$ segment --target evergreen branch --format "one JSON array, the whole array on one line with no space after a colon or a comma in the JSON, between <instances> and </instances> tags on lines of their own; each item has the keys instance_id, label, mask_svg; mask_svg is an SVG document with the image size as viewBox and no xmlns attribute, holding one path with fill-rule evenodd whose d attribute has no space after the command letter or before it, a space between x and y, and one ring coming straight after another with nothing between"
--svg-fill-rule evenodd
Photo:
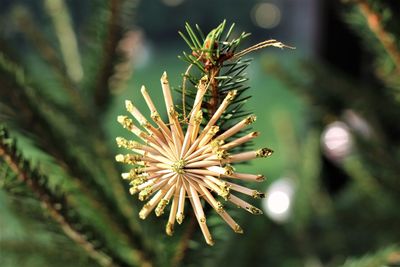
<instances>
[{"instance_id":1,"label":"evergreen branch","mask_svg":"<svg viewBox=\"0 0 400 267\"><path fill-rule=\"evenodd\" d=\"M132 217L134 212L132 206L126 198L126 193L119 179L118 180L119 175L114 164L110 163L109 159L113 156L107 154L108 148L105 144L102 132L98 130L98 124L97 119L92 117L93 114L88 114L85 109L85 114L83 114L82 118L77 118L71 123L79 123L87 127L87 131L92 133L96 136L89 138L88 142L83 141L81 136L78 140L90 150L94 150L94 152L101 163L106 177L110 183L116 202L120 207L126 219L122 221L128 222L131 232L137 232L137 225ZM23 104L26 100L21 101L17 101L21 105L14 110L22 109L26 110L25 114L35 114L38 112L31 112L35 110L37 105L33 104L28 108ZM24 85L24 73L15 66L10 69L11 73L16 73L21 77L19 83ZM48 105L52 103L49 101L43 101L43 96L36 100L43 105ZM28 125L37 120L27 119L28 123L20 123L27 129L29 129ZM85 171L83 175L73 175L73 177L94 177ZM43 128L43 133L36 136L46 136L45 129L50 127L53 130L48 123L44 123L48 126L41 127ZM46 144L42 147L55 147L50 140L46 140ZM63 161L59 161L62 166L80 166L75 164L70 165ZM71 118L75 115L69 111L60 110L63 114L69 114ZM80 181L86 179L76 179L84 190L87 186L82 185ZM77 98L79 103L82 103L82 98L78 96ZM62 140L58 140L57 144L66 143L60 138ZM98 189L93 192L101 192L105 190ZM35 95L37 97L40 90L36 90ZM12 103L16 101L6 101L6 103ZM55 133L51 136L59 136L59 134ZM89 191L89 196L94 194ZM80 104L81 108L86 105ZM109 210L115 210L115 207L114 207ZM59 153L59 155L63 155L63 153ZM66 79L65 74L63 79ZM43 122L43 119L38 120ZM32 92L32 90L27 89Z\"/></svg>"},{"instance_id":2,"label":"evergreen branch","mask_svg":"<svg viewBox=\"0 0 400 267\"><path fill-rule=\"evenodd\" d=\"M381 187L381 185L376 178L367 171L364 167L361 158L356 156L346 158L343 162L343 167L353 180L357 184L358 184L360 189L370 196L374 197L385 191Z\"/></svg>"},{"instance_id":3,"label":"evergreen branch","mask_svg":"<svg viewBox=\"0 0 400 267\"><path fill-rule=\"evenodd\" d=\"M45 115L35 103L40 103L42 102L26 94L28 90L32 95L33 91L28 88L26 88L24 74L21 70L11 63L7 61L4 57L0 57L0 80L5 88L10 90L0 90L1 100L13 105L13 109L20 114L15 122L18 126L36 137L36 140L40 145L43 150L56 159L58 164L64 168L79 188L89 199L95 206L104 206L98 212L104 211L105 218L109 218L112 214L117 223L119 231L123 232L122 237L127 238L132 247L137 248L138 259L143 258L145 262L150 257L148 252L142 252L145 246L143 238L139 233L137 225L133 219L132 215L134 212L126 197L125 191L122 185L117 179L118 175L114 165L110 162L108 153L104 143L97 132L93 140L88 140L87 145L92 145L94 152L98 157L96 159L101 163L101 167L109 180L114 198L107 193L94 175L83 166L81 161L70 151L71 145L67 142L68 138L64 133L51 126Z\"/></svg>"},{"instance_id":4,"label":"evergreen branch","mask_svg":"<svg viewBox=\"0 0 400 267\"><path fill-rule=\"evenodd\" d=\"M390 246L373 253L370 253L358 259L350 259L345 262L341 267L364 267L387 266L399 266L400 262L400 248L397 246Z\"/></svg>"},{"instance_id":5,"label":"evergreen branch","mask_svg":"<svg viewBox=\"0 0 400 267\"><path fill-rule=\"evenodd\" d=\"M232 33L234 29L235 25L235 23L232 23L231 27L229 29L226 34L224 41L227 42L229 41L227 40L229 40Z\"/></svg>"},{"instance_id":6,"label":"evergreen branch","mask_svg":"<svg viewBox=\"0 0 400 267\"><path fill-rule=\"evenodd\" d=\"M200 35L202 42L206 41L205 40L205 36L203 32L197 23L195 26L199 35Z\"/></svg>"},{"instance_id":7,"label":"evergreen branch","mask_svg":"<svg viewBox=\"0 0 400 267\"><path fill-rule=\"evenodd\" d=\"M369 172L371 176L365 178L368 180L373 177L377 179L372 182L367 182L372 186L378 185L373 190L382 189L392 193L396 197L398 194L400 182L397 178L397 174L400 170L397 160L397 153L398 145L397 134L392 137L392 133L400 133L400 128L390 123L399 117L400 111L399 106L391 96L384 94L365 84L355 84L347 81L347 77L338 73L331 69L325 69L320 66L314 66L310 64L303 64L300 69L305 70L302 77L313 77L311 84L307 81L303 81L295 76L288 70L279 65L274 64L268 67L269 72L273 72L289 87L299 91L312 103L315 110L314 117L319 123L323 124L327 117L335 118L339 118L345 109L353 109L360 112L374 130L374 134L368 140L354 130L354 136L356 139L357 145L363 153L355 153L361 160L363 167ZM342 167L353 176L355 166L346 166L346 161ZM353 88L363 88L364 94L360 95L358 90ZM360 99L356 104L352 99L356 98ZM371 106L369 103L375 103Z\"/></svg>"},{"instance_id":8,"label":"evergreen branch","mask_svg":"<svg viewBox=\"0 0 400 267\"><path fill-rule=\"evenodd\" d=\"M37 25L30 15L30 13L23 7L19 7L16 11L17 15L17 23L20 31L25 34L25 35L33 46L35 47L39 54L50 67L54 74L61 84L61 88L65 90L70 99L70 103L74 106L76 111L84 117L88 113L80 95L77 90L76 84L71 80L69 76L65 75L66 70L64 64L60 58L55 50L44 35L42 31L38 29Z\"/></svg>"},{"instance_id":9,"label":"evergreen branch","mask_svg":"<svg viewBox=\"0 0 400 267\"><path fill-rule=\"evenodd\" d=\"M188 23L187 24L186 22L185 27L193 44L196 49L201 49L202 45L199 40L196 34Z\"/></svg>"},{"instance_id":10,"label":"evergreen branch","mask_svg":"<svg viewBox=\"0 0 400 267\"><path fill-rule=\"evenodd\" d=\"M42 204L51 217L58 223L65 234L84 249L90 257L97 261L102 266L109 267L128 266L125 263L110 251L105 252L103 245L99 244L100 240L89 240L88 235L99 237L102 235L91 233L81 230L89 227L83 227L80 218L75 214L73 220L69 214L70 209L64 197L55 195L46 185L48 178L38 173L37 170L31 168L29 162L24 160L10 140L6 131L3 128L0 132L0 156L6 163L9 167L16 175L19 180L28 186Z\"/></svg>"},{"instance_id":11,"label":"evergreen branch","mask_svg":"<svg viewBox=\"0 0 400 267\"><path fill-rule=\"evenodd\" d=\"M199 26L196 24L197 34L187 23L185 27L189 38L180 32L180 34L192 51L191 55L184 52L182 59L190 64L183 76L182 93L182 100L184 116L185 118L186 102L187 95L190 101L195 91L186 88L187 79L193 84L197 85L201 77L207 76L210 90L206 95L203 107L208 110L206 117L211 117L219 105L221 100L225 97L229 90L237 90L239 95L249 89L242 84L247 80L244 72L249 64L249 60L242 60L241 58L251 52L270 46L282 48L293 48L275 40L268 40L260 43L238 52L235 52L243 40L250 35L244 32L240 34L238 38L229 39L233 31L234 23L227 31L224 38L223 37L225 31L226 21L224 21L210 32L205 38L200 38L204 41L202 45L197 35L204 36ZM197 77L190 74L193 66L196 66L201 75ZM240 103L245 101L250 97L242 97L241 99L237 98L236 103ZM228 114L232 112L232 106L227 111ZM222 120L221 125L225 124Z\"/></svg>"},{"instance_id":12,"label":"evergreen branch","mask_svg":"<svg viewBox=\"0 0 400 267\"><path fill-rule=\"evenodd\" d=\"M113 0L109 2L109 10L108 27L107 32L103 46L103 53L104 57L100 65L100 69L97 75L97 80L95 86L94 95L94 99L97 106L103 111L110 98L111 93L110 89L109 80L112 75L114 71L114 66L117 60L117 47L119 42L122 37L122 30L120 26L120 17L121 9L122 5L121 0Z\"/></svg>"},{"instance_id":13,"label":"evergreen branch","mask_svg":"<svg viewBox=\"0 0 400 267\"><path fill-rule=\"evenodd\" d=\"M68 75L72 81L76 82L80 82L83 77L83 68L81 63L81 59L77 40L76 35L73 29L69 12L64 0L45 0L44 4L49 16L51 17L55 32L59 40L60 48L61 52L63 56L64 62Z\"/></svg>"},{"instance_id":14,"label":"evergreen branch","mask_svg":"<svg viewBox=\"0 0 400 267\"><path fill-rule=\"evenodd\" d=\"M357 3L358 8L364 17L370 30L376 37L380 42L386 51L393 61L396 66L397 71L400 73L400 52L396 44L396 40L394 36L385 30L382 24L382 19L381 15L374 11L370 4L365 0L356 0L356 5Z\"/></svg>"},{"instance_id":15,"label":"evergreen branch","mask_svg":"<svg viewBox=\"0 0 400 267\"><path fill-rule=\"evenodd\" d=\"M100 65L100 69L97 74L96 81L90 84L95 84L94 93L94 100L100 108L100 112L106 110L101 108L105 106L110 99L110 94L113 84L117 84L120 77L116 77L118 71L115 64L119 63L116 50L118 46L123 40L119 41L122 35L122 28L120 24L120 19L124 20L123 16L133 10L137 6L137 1L112 0L107 4L111 6L106 10L101 9L97 13L109 13L106 24L107 32L103 38L104 42L102 51L97 51L97 54L105 55ZM96 156L95 158L99 161L104 175L108 180L114 198L125 218L124 223L129 225L130 231L129 232L136 233L138 228L137 221L131 215L135 213L132 204L128 201L126 192L119 178L119 174L116 170L116 165L108 160L112 157L109 148L105 141L105 135L100 126L99 118L90 113L91 116L82 121L81 124L87 126L87 131L91 133L86 144ZM98 16L95 24L98 25Z\"/></svg>"},{"instance_id":16,"label":"evergreen branch","mask_svg":"<svg viewBox=\"0 0 400 267\"><path fill-rule=\"evenodd\" d=\"M182 95L185 97L182 97L182 101L183 117L186 118L186 96L185 98L186 92L186 86L187 78L189 78L192 83L196 84L196 82L190 74L190 71L193 66L193 64L190 64L186 71L183 75L182 88ZM183 34L180 33L183 38L185 38ZM200 59L200 56L199 57Z\"/></svg>"},{"instance_id":17,"label":"evergreen branch","mask_svg":"<svg viewBox=\"0 0 400 267\"><path fill-rule=\"evenodd\" d=\"M81 247L76 245L72 240L63 233L60 233L65 236L64 242L60 242L60 236L47 232L40 232L36 231L28 237L15 239L15 238L8 239L0 241L0 249L2 257L0 261L3 266L14 267L25 266L36 266L79 267L99 267L98 263L88 256L86 252L82 251ZM52 237L50 242L41 242L40 237L41 239L43 233ZM31 263L34 257L36 264ZM46 227L50 224L46 222ZM62 253L60 253L60 248L62 248ZM47 216L46 220L51 219ZM20 257L22 253L24 257ZM43 224L43 221L38 222ZM18 213L18 219L20 217Z\"/></svg>"},{"instance_id":18,"label":"evergreen branch","mask_svg":"<svg viewBox=\"0 0 400 267\"><path fill-rule=\"evenodd\" d=\"M0 91L1 100L4 104L9 106L14 112L19 114L13 122L16 125L27 132L34 134L42 149L59 161L61 166L68 167L74 166L74 168L79 169L80 165L70 154L67 141L69 139L64 134L51 125L37 103L43 102L42 105L47 103L41 99L36 99L37 95L33 90L26 85L25 77L23 71L2 56L0 56L0 80L3 86L8 89ZM79 173L88 178L92 176L84 171L78 171L70 170L72 175L80 177ZM100 185L96 186L97 182L93 180L89 187L100 189Z\"/></svg>"},{"instance_id":19,"label":"evergreen branch","mask_svg":"<svg viewBox=\"0 0 400 267\"><path fill-rule=\"evenodd\" d=\"M241 59L241 57L253 51L269 46L286 47L282 43L274 41L257 45L244 50L235 57L235 52L239 45L249 34L243 32L238 38L228 41L235 25L231 26L223 39L226 22L224 21L204 38L201 29L196 25L197 32L201 37L203 43L201 44L197 35L187 23L186 30L189 37L180 32L180 34L191 50L191 54L183 53L182 59L190 64L183 75L183 81L181 89L182 95L182 108L184 115L184 119L186 119L186 97L193 106L193 99L196 94L196 87L199 83L200 79L206 77L209 89L201 106L209 112L205 115L209 118L214 114L223 98L232 90L236 90L236 99L232 101L235 105L231 105L221 118L219 126L223 128L228 120L237 119L249 113L241 110L244 103L251 97L241 95L250 88L243 84L248 80L244 72L248 66L250 61ZM179 242L174 258L172 262L172 266L179 266L183 264L188 248L188 244L193 231L192 227L189 225ZM199 77L191 73L194 65L200 73ZM185 87L188 80L194 87L189 88Z\"/></svg>"}]
</instances>

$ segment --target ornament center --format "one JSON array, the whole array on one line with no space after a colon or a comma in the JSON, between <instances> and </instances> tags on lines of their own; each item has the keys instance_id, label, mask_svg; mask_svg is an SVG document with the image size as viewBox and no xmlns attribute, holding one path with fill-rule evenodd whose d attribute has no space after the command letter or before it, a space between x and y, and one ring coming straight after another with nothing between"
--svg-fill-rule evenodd
<instances>
[{"instance_id":1,"label":"ornament center","mask_svg":"<svg viewBox=\"0 0 400 267\"><path fill-rule=\"evenodd\" d=\"M184 168L186 164L185 160L181 159L175 162L171 165L171 169L176 173L179 174L183 174L185 172L184 169Z\"/></svg>"}]
</instances>

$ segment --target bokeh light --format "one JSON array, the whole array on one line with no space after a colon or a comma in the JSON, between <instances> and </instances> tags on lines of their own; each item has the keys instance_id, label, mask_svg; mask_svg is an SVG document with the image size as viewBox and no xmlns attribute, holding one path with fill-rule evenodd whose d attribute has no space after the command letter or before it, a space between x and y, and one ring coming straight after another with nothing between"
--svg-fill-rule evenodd
<instances>
[{"instance_id":1,"label":"bokeh light","mask_svg":"<svg viewBox=\"0 0 400 267\"><path fill-rule=\"evenodd\" d=\"M251 17L254 24L262 28L269 29L276 27L280 22L281 20L281 12L279 8L275 4L269 3L259 3L254 6L251 12Z\"/></svg>"},{"instance_id":2,"label":"bokeh light","mask_svg":"<svg viewBox=\"0 0 400 267\"><path fill-rule=\"evenodd\" d=\"M340 160L349 155L351 151L353 146L352 137L348 127L346 124L340 121L336 121L328 125L322 134L321 139L322 146L325 153L328 157L334 160Z\"/></svg>"},{"instance_id":3,"label":"bokeh light","mask_svg":"<svg viewBox=\"0 0 400 267\"><path fill-rule=\"evenodd\" d=\"M290 200L288 196L288 195L283 192L279 191L275 191L277 192L272 192L270 196L268 197L267 206L270 211L277 214L281 214L287 211L290 205Z\"/></svg>"},{"instance_id":4,"label":"bokeh light","mask_svg":"<svg viewBox=\"0 0 400 267\"><path fill-rule=\"evenodd\" d=\"M290 178L281 178L271 184L266 194L267 197L263 200L262 206L268 217L277 222L281 223L285 222L290 218L293 196L295 188L293 180Z\"/></svg>"}]
</instances>

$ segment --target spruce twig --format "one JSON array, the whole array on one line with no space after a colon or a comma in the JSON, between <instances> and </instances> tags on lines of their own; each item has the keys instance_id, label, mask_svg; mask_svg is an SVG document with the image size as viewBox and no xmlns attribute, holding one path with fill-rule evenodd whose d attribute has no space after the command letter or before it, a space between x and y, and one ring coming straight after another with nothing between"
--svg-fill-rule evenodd
<instances>
[{"instance_id":1,"label":"spruce twig","mask_svg":"<svg viewBox=\"0 0 400 267\"><path fill-rule=\"evenodd\" d=\"M60 58L55 50L50 43L41 30L39 30L35 22L32 18L29 12L23 7L18 7L17 11L17 23L20 31L27 37L31 44L35 47L42 59L48 63L55 76L56 76L62 86L61 87L66 93L70 99L70 103L74 106L76 111L83 117L87 116L88 111L82 101L82 98L79 94L77 86L65 73L66 70L63 62Z\"/></svg>"},{"instance_id":2,"label":"spruce twig","mask_svg":"<svg viewBox=\"0 0 400 267\"><path fill-rule=\"evenodd\" d=\"M108 253L100 250L86 237L85 233L80 231L67 215L68 205L65 201L65 199L55 195L47 188L43 182L43 179L47 181L48 179L43 176L40 180L36 175L37 171L30 168L30 164L19 156L15 146L9 144L10 142L7 138L7 134L3 128L0 133L0 155L9 167L16 175L18 179L29 187L43 205L53 220L57 222L68 237L69 237L86 251L90 257L97 261L101 266L108 267L117 267L128 266L109 250ZM75 215L74 221L79 221ZM101 236L96 234L96 237Z\"/></svg>"},{"instance_id":3,"label":"spruce twig","mask_svg":"<svg viewBox=\"0 0 400 267\"><path fill-rule=\"evenodd\" d=\"M374 10L368 2L364 0L357 0L356 3L360 11L365 18L368 26L371 31L376 37L380 42L386 51L393 61L396 66L397 72L400 72L400 52L396 44L396 40L395 40L394 36L385 30L382 24L382 19L381 15L374 11Z\"/></svg>"},{"instance_id":4,"label":"spruce twig","mask_svg":"<svg viewBox=\"0 0 400 267\"><path fill-rule=\"evenodd\" d=\"M354 267L377 266L399 266L400 262L400 249L397 243L396 245L392 245L371 253L369 253L359 258L351 258L347 260L341 267Z\"/></svg>"},{"instance_id":5,"label":"spruce twig","mask_svg":"<svg viewBox=\"0 0 400 267\"><path fill-rule=\"evenodd\" d=\"M247 79L243 73L248 65L248 61L240 58L252 52L270 46L281 48L293 48L273 39L259 43L241 51L237 52L237 50L242 41L250 35L244 32L237 37L230 40L233 30L234 24L225 32L226 21L223 21L219 26L214 29L205 37L199 26L196 25L197 32L188 24L185 25L187 36L181 32L179 33L192 51L190 54L184 52L182 59L190 64L183 76L183 81L181 89L182 95L183 113L186 114L186 97L190 98L195 95L186 86L188 78L192 84L196 85L201 77L207 76L210 84L210 91L203 105L208 111L208 116L211 117L214 113L220 102L225 96L228 90L237 89L240 96L247 88L242 85ZM196 66L201 75L197 77L191 74L193 66ZM238 103L243 102L248 98L237 99Z\"/></svg>"},{"instance_id":6,"label":"spruce twig","mask_svg":"<svg viewBox=\"0 0 400 267\"><path fill-rule=\"evenodd\" d=\"M206 97L202 101L200 109L207 109L209 119L214 115L222 101L227 95L229 90L235 90L236 99L231 103L235 104L227 110L222 118L221 126L229 119L237 119L247 114L247 112L241 110L243 104L250 96L246 96L238 97L249 88L242 84L247 81L244 71L249 64L248 60L240 59L245 55L256 50L269 46L273 46L281 48L292 48L274 40L269 40L235 53L241 41L250 34L242 33L237 39L229 40L234 26L233 24L224 36L226 22L224 21L219 26L214 29L205 37L199 26L196 25L197 32L188 24L185 25L187 36L181 32L179 33L191 50L191 54L183 52L183 60L190 64L183 75L182 88L181 86L183 118L187 123L190 114L186 115L186 97L194 102L197 92L191 88L187 88L188 80L195 87L201 83L200 78L205 85L206 91ZM193 231L192 227L188 227L180 240L172 265L177 266L181 264L186 254L188 246L188 242ZM192 73L194 66L200 73L199 77ZM196 108L192 102L193 109Z\"/></svg>"},{"instance_id":7,"label":"spruce twig","mask_svg":"<svg viewBox=\"0 0 400 267\"><path fill-rule=\"evenodd\" d=\"M122 231L124 238L127 238L132 247L140 249L144 247L144 241L142 237L138 232L137 224L133 224L132 213L133 215L132 207L123 203L128 203L121 183L116 183L118 175L115 168L109 160L107 160L106 149L97 136L87 144L93 144L94 151L108 176L109 180L114 179L115 182L110 184L116 199L111 198L91 172L87 170L76 156L71 154L69 144L65 142L68 138L64 133L56 128L52 127L46 117L35 103L42 103L39 99L31 98L25 93L32 90L26 88L23 72L4 59L0 57L0 79L5 87L11 89L10 93L0 94L2 100L7 101L9 98L8 104L12 104L14 110L19 112L18 121L14 121L19 127L28 131L35 136L42 149L55 158L56 162L71 176L72 180L91 202L94 206L101 205L104 207L98 210L100 214L104 210L104 217L107 218L112 214L114 219L118 225L119 231ZM139 257L149 257L146 253ZM9 78L3 80L2 75Z\"/></svg>"},{"instance_id":8,"label":"spruce twig","mask_svg":"<svg viewBox=\"0 0 400 267\"><path fill-rule=\"evenodd\" d=\"M64 61L65 66L67 71L67 75L71 78L70 79L76 83L80 82L84 75L79 50L77 38L72 26L71 20L66 3L62 0L44 0L45 9L52 20L55 32L59 40L60 48Z\"/></svg>"},{"instance_id":9,"label":"spruce twig","mask_svg":"<svg viewBox=\"0 0 400 267\"><path fill-rule=\"evenodd\" d=\"M121 0L112 0L109 4L109 16L107 34L103 48L103 53L104 57L101 63L101 67L98 74L97 79L95 86L94 96L96 105L102 110L108 102L110 97L110 89L109 80L113 73L114 69L114 63L116 62L117 54L117 47L119 42L122 37L122 30L119 23L121 9L122 5Z\"/></svg>"}]
</instances>

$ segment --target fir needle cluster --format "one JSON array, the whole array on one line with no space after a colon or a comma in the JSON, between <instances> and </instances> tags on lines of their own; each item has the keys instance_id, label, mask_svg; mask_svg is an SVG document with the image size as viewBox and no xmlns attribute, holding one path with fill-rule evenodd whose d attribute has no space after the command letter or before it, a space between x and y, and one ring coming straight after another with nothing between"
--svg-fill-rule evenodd
<instances>
[{"instance_id":1,"label":"fir needle cluster","mask_svg":"<svg viewBox=\"0 0 400 267\"><path fill-rule=\"evenodd\" d=\"M117 155L115 160L134 166L129 172L122 174L122 178L129 181L131 194L138 194L139 201L147 201L139 213L139 218L144 219L154 210L157 217L163 214L170 203L166 234L173 235L175 222L181 225L185 216L185 202L189 200L206 242L210 245L215 244L207 226L204 208L204 202L209 204L236 233L243 233L242 229L236 222L225 210L221 201L217 200L217 194L224 200L253 214L262 214L261 210L238 197L236 193L244 194L256 198L264 197L263 193L234 183L235 180L258 182L265 180L262 174L252 174L236 172L232 164L251 160L257 158L270 156L273 151L267 148L234 154L228 153L232 149L242 145L258 136L258 132L252 132L239 138L233 137L254 122L256 117L252 114L225 131L221 132L217 122L238 93L234 89L228 93L208 122L203 123L203 114L202 103L209 86L209 80L206 75L199 81L193 107L188 116L188 122L181 122L175 109L166 72L161 76L161 84L168 116L168 122L164 122L144 86L140 90L148 107L153 124L149 122L130 100L126 100L126 109L138 123L139 127L127 116L118 116L118 123L141 139L143 143L124 139L120 136L116 139L118 146L131 150L133 154Z\"/></svg>"}]
</instances>

